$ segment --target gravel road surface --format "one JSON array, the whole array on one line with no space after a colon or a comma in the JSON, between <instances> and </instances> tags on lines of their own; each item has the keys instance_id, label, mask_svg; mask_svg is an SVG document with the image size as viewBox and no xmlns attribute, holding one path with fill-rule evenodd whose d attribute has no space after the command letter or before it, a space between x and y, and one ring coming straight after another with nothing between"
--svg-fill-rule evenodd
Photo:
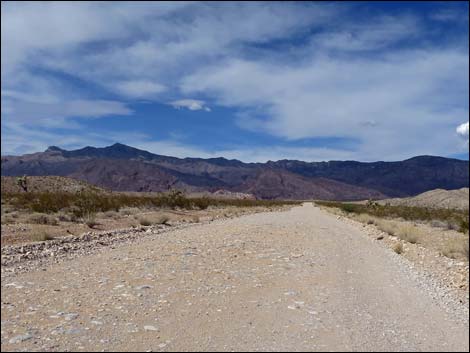
<instances>
[{"instance_id":1,"label":"gravel road surface","mask_svg":"<svg viewBox=\"0 0 470 353\"><path fill-rule=\"evenodd\" d=\"M123 244L108 251L76 258L56 264L44 265L29 272L3 276L1 286L1 351L189 351L235 350L245 351L469 351L468 319L463 319L458 306L440 301L434 287L418 278L400 256L342 220L308 203L288 211L259 213L157 234L134 244Z\"/></svg>"}]
</instances>

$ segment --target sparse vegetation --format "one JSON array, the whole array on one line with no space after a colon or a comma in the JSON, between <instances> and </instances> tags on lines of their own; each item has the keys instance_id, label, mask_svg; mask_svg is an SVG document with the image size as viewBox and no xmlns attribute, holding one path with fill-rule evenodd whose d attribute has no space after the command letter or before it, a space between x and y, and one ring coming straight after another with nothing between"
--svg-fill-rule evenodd
<instances>
[{"instance_id":1,"label":"sparse vegetation","mask_svg":"<svg viewBox=\"0 0 470 353\"><path fill-rule=\"evenodd\" d=\"M55 193L49 192L37 193L30 192L26 193L8 193L2 194L2 198L10 204L16 209L27 209L35 212L46 213L54 213L62 210L67 209L79 218L89 213L104 212L112 210L116 212L124 208L126 212L131 212L130 208L147 207L177 209L205 209L210 206L227 206L244 207L267 206L278 206L286 204L298 204L299 202L292 201L272 200L223 199L211 199L206 197L198 198L189 198L178 192L173 192L161 194L157 196L141 196L116 193L109 193L105 194L101 193L86 192L70 193Z\"/></svg>"},{"instance_id":2,"label":"sparse vegetation","mask_svg":"<svg viewBox=\"0 0 470 353\"><path fill-rule=\"evenodd\" d=\"M56 218L45 214L37 213L33 213L29 218L29 223L35 224L50 225L58 225L58 222Z\"/></svg>"},{"instance_id":3,"label":"sparse vegetation","mask_svg":"<svg viewBox=\"0 0 470 353\"><path fill-rule=\"evenodd\" d=\"M87 225L89 228L93 228L97 225L99 224L96 220L96 214L93 212L87 212L82 218L83 223Z\"/></svg>"},{"instance_id":4,"label":"sparse vegetation","mask_svg":"<svg viewBox=\"0 0 470 353\"><path fill-rule=\"evenodd\" d=\"M25 174L23 177L17 177L16 179L17 185L21 187L23 191L27 192L28 190L28 180Z\"/></svg>"},{"instance_id":5,"label":"sparse vegetation","mask_svg":"<svg viewBox=\"0 0 470 353\"><path fill-rule=\"evenodd\" d=\"M50 235L44 232L39 232L41 233L38 233L31 235L31 241L45 241L52 240L55 238Z\"/></svg>"},{"instance_id":6,"label":"sparse vegetation","mask_svg":"<svg viewBox=\"0 0 470 353\"><path fill-rule=\"evenodd\" d=\"M401 218L405 220L435 221L444 222L450 226L463 233L468 233L469 225L469 216L468 211L453 209L436 209L421 207L381 205L377 203L359 204L351 203L333 202L320 201L316 203L322 206L338 208L347 213L366 214L379 218Z\"/></svg>"},{"instance_id":7,"label":"sparse vegetation","mask_svg":"<svg viewBox=\"0 0 470 353\"><path fill-rule=\"evenodd\" d=\"M156 218L155 223L158 224L167 224L170 219L167 215L160 215Z\"/></svg>"},{"instance_id":8,"label":"sparse vegetation","mask_svg":"<svg viewBox=\"0 0 470 353\"><path fill-rule=\"evenodd\" d=\"M145 226L151 226L152 224L152 222L147 218L141 217L139 220L140 225Z\"/></svg>"},{"instance_id":9,"label":"sparse vegetation","mask_svg":"<svg viewBox=\"0 0 470 353\"><path fill-rule=\"evenodd\" d=\"M401 239L413 244L418 243L422 234L418 227L410 225L402 225L398 227L398 229L397 236Z\"/></svg>"},{"instance_id":10,"label":"sparse vegetation","mask_svg":"<svg viewBox=\"0 0 470 353\"><path fill-rule=\"evenodd\" d=\"M466 258L468 261L469 257L469 240L467 237L466 239L458 238L459 239L454 239L447 241L441 249L441 253L445 256L454 259L458 258L462 256Z\"/></svg>"}]
</instances>

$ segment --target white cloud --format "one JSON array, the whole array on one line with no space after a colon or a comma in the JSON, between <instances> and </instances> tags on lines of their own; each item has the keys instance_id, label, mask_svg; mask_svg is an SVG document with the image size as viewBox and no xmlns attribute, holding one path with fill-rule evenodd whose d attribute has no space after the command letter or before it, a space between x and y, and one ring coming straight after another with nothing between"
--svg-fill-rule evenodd
<instances>
[{"instance_id":1,"label":"white cloud","mask_svg":"<svg viewBox=\"0 0 470 353\"><path fill-rule=\"evenodd\" d=\"M346 51L376 50L415 37L421 33L421 28L415 17L409 16L394 17L390 16L382 16L363 23L351 23L343 29L329 32L322 33L313 37L311 45L318 51L318 48L331 49Z\"/></svg>"},{"instance_id":2,"label":"white cloud","mask_svg":"<svg viewBox=\"0 0 470 353\"><path fill-rule=\"evenodd\" d=\"M458 126L456 130L457 134L468 141L469 139L469 121Z\"/></svg>"},{"instance_id":3,"label":"white cloud","mask_svg":"<svg viewBox=\"0 0 470 353\"><path fill-rule=\"evenodd\" d=\"M329 137L334 136L360 138L363 148L357 151L359 156L371 156L377 154L378 158L399 158L419 154L454 152L456 148L452 139L457 121L456 116L468 115L468 57L466 53L457 51L403 51L386 57L357 59L326 57L315 57L301 65L287 65L255 60L230 60L214 67L205 69L186 78L182 84L182 90L188 94L204 94L212 97L216 104L234 107L243 107L246 111L241 123L244 128L261 131L290 140L314 137ZM375 125L373 133L363 126L364 121L373 121ZM433 146L423 145L422 140L433 139Z\"/></svg>"},{"instance_id":4,"label":"white cloud","mask_svg":"<svg viewBox=\"0 0 470 353\"><path fill-rule=\"evenodd\" d=\"M175 109L180 109L185 108L193 111L200 110L204 110L209 112L212 110L208 107L207 107L204 101L191 99L183 99L179 100L173 101L168 104L172 105Z\"/></svg>"},{"instance_id":5,"label":"white cloud","mask_svg":"<svg viewBox=\"0 0 470 353\"><path fill-rule=\"evenodd\" d=\"M133 98L142 98L153 97L158 94L163 92L167 89L165 86L154 82L143 80L138 80L136 81L128 81L120 82L115 85L118 91L124 95Z\"/></svg>"},{"instance_id":6,"label":"white cloud","mask_svg":"<svg viewBox=\"0 0 470 353\"><path fill-rule=\"evenodd\" d=\"M398 159L416 154L451 154L456 152L455 127L461 122L455 117L468 115L468 49L461 50L456 39L437 46L428 38L425 26L414 14L386 16L372 14L366 22L355 18L355 5L331 3L227 3L223 5L208 3L125 3L59 2L36 3L1 2L2 70L2 120L8 123L80 128L78 118L110 117L133 114L128 106L113 99L99 99L75 90L71 82L36 72L51 70L100 87L110 94L132 99L150 99L188 110L210 110L205 101L178 97L203 97L212 104L239 109L239 127L272 135L287 141L316 137L350 137L361 142L351 158L364 159ZM308 151L278 149L274 147L252 151L261 159L273 153L308 156ZM312 156L338 158L346 157L342 151L332 150L333 155L316 149ZM416 50L410 50L407 41L423 38ZM446 20L455 15L453 11L440 13L435 19ZM239 152L221 151L230 155L246 156L249 150Z\"/></svg>"}]
</instances>

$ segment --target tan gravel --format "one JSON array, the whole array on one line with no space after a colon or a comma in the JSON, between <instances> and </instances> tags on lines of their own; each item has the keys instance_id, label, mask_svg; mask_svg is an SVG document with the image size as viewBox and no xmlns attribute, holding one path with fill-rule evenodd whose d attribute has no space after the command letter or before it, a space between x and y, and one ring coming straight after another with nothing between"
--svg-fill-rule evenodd
<instances>
[{"instance_id":1,"label":"tan gravel","mask_svg":"<svg viewBox=\"0 0 470 353\"><path fill-rule=\"evenodd\" d=\"M1 350L107 351L212 351L216 350L259 351L469 351L468 321L457 313L461 309L441 300L435 287L419 278L403 261L401 257L368 236L361 229L309 204L286 211L254 214L157 234L135 244L122 243L107 251L79 257L56 264L46 264L27 273L2 273Z\"/></svg>"}]
</instances>

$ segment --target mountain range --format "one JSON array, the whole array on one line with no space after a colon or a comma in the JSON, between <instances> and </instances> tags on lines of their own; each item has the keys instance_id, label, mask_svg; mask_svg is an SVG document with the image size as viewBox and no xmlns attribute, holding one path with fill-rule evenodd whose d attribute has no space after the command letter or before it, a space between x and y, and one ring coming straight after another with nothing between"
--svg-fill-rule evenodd
<instances>
[{"instance_id":1,"label":"mountain range","mask_svg":"<svg viewBox=\"0 0 470 353\"><path fill-rule=\"evenodd\" d=\"M46 151L18 156L1 156L1 176L36 175L53 175L70 177L85 181L107 189L118 191L164 191L175 188L191 192L225 190L235 192L250 193L261 199L310 199L343 200L378 199L389 197L403 197L416 195L437 188L450 190L469 186L469 161L433 156L420 156L397 162L374 162L368 163L352 161L305 162L294 160L269 161L265 163L244 163L238 160L230 160L223 158L179 158L160 155L117 143L110 146L101 148L91 147L68 151L55 146L49 147Z\"/></svg>"}]
</instances>

